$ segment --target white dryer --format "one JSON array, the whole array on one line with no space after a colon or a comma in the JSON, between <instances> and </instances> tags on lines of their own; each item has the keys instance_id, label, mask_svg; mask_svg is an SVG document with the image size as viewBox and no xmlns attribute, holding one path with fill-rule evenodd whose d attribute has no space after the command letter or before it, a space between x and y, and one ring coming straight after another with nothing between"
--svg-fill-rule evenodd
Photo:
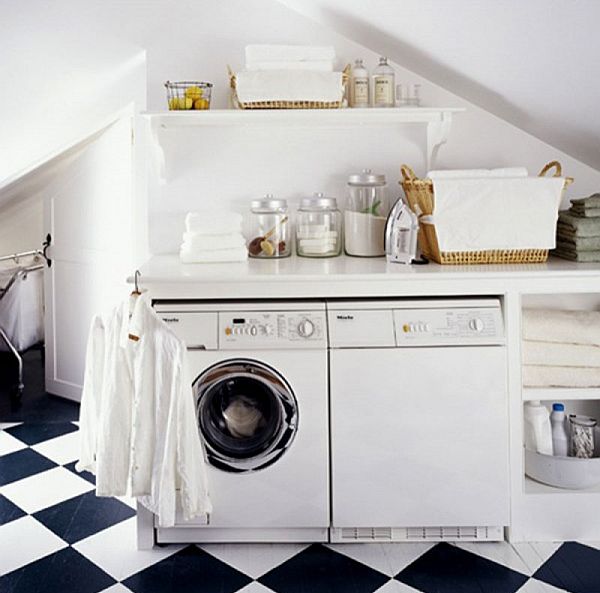
<instances>
[{"instance_id":1,"label":"white dryer","mask_svg":"<svg viewBox=\"0 0 600 593\"><path fill-rule=\"evenodd\" d=\"M182 542L327 541L329 523L328 366L325 306L317 303L275 303L193 304L161 303L156 305L157 312L187 344L194 391L199 432L206 449L209 465L209 486L214 509L206 524L180 522L173 528L155 528L155 542L160 543Z\"/></svg>"}]
</instances>

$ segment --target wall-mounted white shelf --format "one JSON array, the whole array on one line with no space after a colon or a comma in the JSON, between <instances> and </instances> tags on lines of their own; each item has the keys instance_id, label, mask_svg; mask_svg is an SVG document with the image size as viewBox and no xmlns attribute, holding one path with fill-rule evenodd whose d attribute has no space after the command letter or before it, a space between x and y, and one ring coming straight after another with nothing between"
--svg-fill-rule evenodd
<instances>
[{"instance_id":1,"label":"wall-mounted white shelf","mask_svg":"<svg viewBox=\"0 0 600 593\"><path fill-rule=\"evenodd\" d=\"M560 388L523 388L522 393L522 397L523 401L530 401L534 400L547 401L591 400L600 400L600 388Z\"/></svg>"},{"instance_id":2,"label":"wall-mounted white shelf","mask_svg":"<svg viewBox=\"0 0 600 593\"><path fill-rule=\"evenodd\" d=\"M170 111L146 112L141 115L150 122L152 131L155 137L159 130L214 126L238 126L255 125L339 127L358 126L371 126L409 124L423 124L427 126L427 144L426 153L428 170L440 147L447 141L451 127L453 114L466 111L461 108L405 107L407 108L357 108L309 110L296 109L284 110L238 110L234 109L195 111Z\"/></svg>"}]
</instances>

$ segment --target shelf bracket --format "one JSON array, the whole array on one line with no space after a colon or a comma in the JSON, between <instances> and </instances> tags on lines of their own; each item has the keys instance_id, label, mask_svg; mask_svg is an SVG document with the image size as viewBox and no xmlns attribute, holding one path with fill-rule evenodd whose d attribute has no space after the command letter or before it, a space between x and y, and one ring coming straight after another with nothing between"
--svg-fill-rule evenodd
<instances>
[{"instance_id":1,"label":"shelf bracket","mask_svg":"<svg viewBox=\"0 0 600 593\"><path fill-rule=\"evenodd\" d=\"M431 170L437 156L440 147L447 142L451 128L452 118L452 112L440 112L440 120L429 122L427 125L426 169L427 171Z\"/></svg>"}]
</instances>

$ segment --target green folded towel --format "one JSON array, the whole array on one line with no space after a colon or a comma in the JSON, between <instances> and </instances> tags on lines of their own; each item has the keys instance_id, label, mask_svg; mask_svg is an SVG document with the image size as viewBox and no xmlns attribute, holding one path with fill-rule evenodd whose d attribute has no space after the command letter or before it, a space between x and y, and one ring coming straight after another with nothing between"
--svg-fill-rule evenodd
<instances>
[{"instance_id":1,"label":"green folded towel","mask_svg":"<svg viewBox=\"0 0 600 593\"><path fill-rule=\"evenodd\" d=\"M583 198L572 199L570 203L574 206L581 207L587 209L600 209L600 193L595 193L587 197Z\"/></svg>"},{"instance_id":2,"label":"green folded towel","mask_svg":"<svg viewBox=\"0 0 600 593\"><path fill-rule=\"evenodd\" d=\"M557 248L561 248L566 250L579 251L589 251L600 250L600 237L577 237L573 235L566 235L559 231L557 234Z\"/></svg>"},{"instance_id":3,"label":"green folded towel","mask_svg":"<svg viewBox=\"0 0 600 593\"><path fill-rule=\"evenodd\" d=\"M589 237L600 236L600 218L586 218L574 216L567 211L560 211L558 219L558 226L559 230L565 230L570 229L579 237Z\"/></svg>"},{"instance_id":4,"label":"green folded towel","mask_svg":"<svg viewBox=\"0 0 600 593\"><path fill-rule=\"evenodd\" d=\"M552 251L553 255L555 255L561 258L579 262L600 262L600 250L590 251L575 251L559 249L558 248Z\"/></svg>"}]
</instances>

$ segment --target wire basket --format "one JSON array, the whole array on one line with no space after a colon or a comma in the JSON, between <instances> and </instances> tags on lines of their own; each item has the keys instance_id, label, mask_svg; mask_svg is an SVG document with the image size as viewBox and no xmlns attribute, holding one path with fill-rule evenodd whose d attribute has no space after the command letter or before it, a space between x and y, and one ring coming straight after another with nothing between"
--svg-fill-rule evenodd
<instances>
[{"instance_id":1,"label":"wire basket","mask_svg":"<svg viewBox=\"0 0 600 593\"><path fill-rule=\"evenodd\" d=\"M463 264L497 264L520 263L542 263L548 260L549 250L537 248L533 249L513 249L470 251L441 251L439 247L435 224L421 224L419 229L418 240L423 255L437 263L458 265ZM410 206L416 213L419 209L423 215L431 215L434 211L435 199L432 179L419 179L408 165L401 165L402 180L400 183L403 188ZM562 168L559 162L553 161L543 167L538 176L542 177L554 167L554 177L562 177ZM574 180L570 177L565 177L563 191Z\"/></svg>"},{"instance_id":2,"label":"wire basket","mask_svg":"<svg viewBox=\"0 0 600 593\"><path fill-rule=\"evenodd\" d=\"M171 82L167 81L164 85L167 91L168 106L169 110L206 110L210 109L211 92L213 84L208 82L192 81Z\"/></svg>"}]
</instances>

